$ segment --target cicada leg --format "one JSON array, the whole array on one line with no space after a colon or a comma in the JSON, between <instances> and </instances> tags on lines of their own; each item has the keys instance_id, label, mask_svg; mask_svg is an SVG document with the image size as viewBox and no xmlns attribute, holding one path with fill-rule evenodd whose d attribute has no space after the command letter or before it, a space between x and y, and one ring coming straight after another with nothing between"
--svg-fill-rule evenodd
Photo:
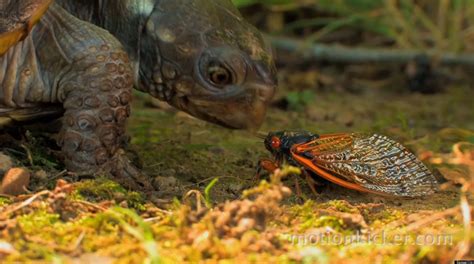
<instances>
[{"instance_id":1,"label":"cicada leg","mask_svg":"<svg viewBox=\"0 0 474 264\"><path fill-rule=\"evenodd\" d=\"M303 174L303 176L306 181L306 182L311 190L312 193L317 196L318 194L315 187L313 186L317 185L316 181L313 180L313 179L306 170L301 170L301 174Z\"/></svg>"},{"instance_id":2,"label":"cicada leg","mask_svg":"<svg viewBox=\"0 0 474 264\"><path fill-rule=\"evenodd\" d=\"M299 183L299 179L298 177L294 177L295 183L296 194L299 198L304 200L303 194Z\"/></svg>"},{"instance_id":3,"label":"cicada leg","mask_svg":"<svg viewBox=\"0 0 474 264\"><path fill-rule=\"evenodd\" d=\"M277 161L272 160L270 159L264 158L259 160L256 171L255 179L260 182L260 178L264 171L270 174L274 173L280 166ZM321 182L317 181L312 177L308 171L301 167L302 175L309 186L313 194L317 196L321 192L318 187L322 187L326 185ZM297 196L304 199L303 193L299 183L299 177L294 177L295 183L295 190Z\"/></svg>"},{"instance_id":4,"label":"cicada leg","mask_svg":"<svg viewBox=\"0 0 474 264\"><path fill-rule=\"evenodd\" d=\"M325 188L326 188L329 181L321 177L315 176L317 175L312 175L312 172L306 170L304 173L305 178L307 182L312 190L313 193L318 195L321 194L324 189Z\"/></svg>"},{"instance_id":5,"label":"cicada leg","mask_svg":"<svg viewBox=\"0 0 474 264\"><path fill-rule=\"evenodd\" d=\"M256 175L255 177L257 181L260 181L260 177L264 171L268 172L270 174L274 173L275 170L279 168L279 166L276 161L270 160L271 159L262 158L264 159L260 159L257 165Z\"/></svg>"}]
</instances>

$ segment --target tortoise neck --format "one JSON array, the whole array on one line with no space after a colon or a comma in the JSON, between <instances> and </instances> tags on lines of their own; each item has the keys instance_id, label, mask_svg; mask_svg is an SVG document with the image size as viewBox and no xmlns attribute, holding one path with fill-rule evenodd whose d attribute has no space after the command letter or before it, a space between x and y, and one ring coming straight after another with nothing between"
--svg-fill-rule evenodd
<instances>
[{"instance_id":1,"label":"tortoise neck","mask_svg":"<svg viewBox=\"0 0 474 264\"><path fill-rule=\"evenodd\" d=\"M140 37L145 23L153 10L156 0L67 0L57 0L58 3L69 12L80 19L90 22L111 32L122 44L125 48L133 61L138 62L139 58Z\"/></svg>"}]
</instances>

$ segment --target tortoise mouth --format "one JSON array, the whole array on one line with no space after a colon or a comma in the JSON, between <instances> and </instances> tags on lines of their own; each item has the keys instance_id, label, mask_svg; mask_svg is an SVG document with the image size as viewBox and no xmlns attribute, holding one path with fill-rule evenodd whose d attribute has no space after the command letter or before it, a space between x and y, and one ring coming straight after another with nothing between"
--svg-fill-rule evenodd
<instances>
[{"instance_id":1,"label":"tortoise mouth","mask_svg":"<svg viewBox=\"0 0 474 264\"><path fill-rule=\"evenodd\" d=\"M233 100L217 101L210 100L199 97L182 96L172 98L172 104L179 109L188 113L200 119L231 129L244 129L255 130L259 128L263 122L266 113L267 103L264 101L257 99L248 103L248 98L242 98L242 100L234 101Z\"/></svg>"},{"instance_id":2,"label":"tortoise mouth","mask_svg":"<svg viewBox=\"0 0 474 264\"><path fill-rule=\"evenodd\" d=\"M226 128L235 129L239 129L239 127L236 127L230 124L225 122L214 116L208 113L198 112L194 110L196 108L191 100L186 96L182 96L173 101L177 102L178 103L174 106L177 108L181 110L198 118L215 124Z\"/></svg>"}]
</instances>

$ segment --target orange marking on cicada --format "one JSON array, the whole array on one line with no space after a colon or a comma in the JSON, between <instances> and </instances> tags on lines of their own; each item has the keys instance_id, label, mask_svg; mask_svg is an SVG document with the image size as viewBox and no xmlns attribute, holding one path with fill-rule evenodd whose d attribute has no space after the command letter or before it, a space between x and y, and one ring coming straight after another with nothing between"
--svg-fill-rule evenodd
<instances>
[{"instance_id":1,"label":"orange marking on cicada","mask_svg":"<svg viewBox=\"0 0 474 264\"><path fill-rule=\"evenodd\" d=\"M293 151L292 152L292 156L298 163L302 165L306 168L312 171L318 175L330 181L343 187L359 191L364 192L372 193L385 196L390 196L390 195L365 188L357 184L348 182L341 179L314 165L312 161L306 158L300 156Z\"/></svg>"},{"instance_id":2,"label":"orange marking on cicada","mask_svg":"<svg viewBox=\"0 0 474 264\"><path fill-rule=\"evenodd\" d=\"M339 145L344 144L343 146L347 145L352 143L352 138L351 140L350 134L344 133L340 133L336 134L331 134L321 135L318 139L304 143L294 146L296 148L296 152L300 153L303 152L309 151L312 149L316 148L320 150L325 149L329 149L333 150L338 148L334 148ZM333 141L328 141L324 143L317 141L325 141L329 139L333 139Z\"/></svg>"},{"instance_id":3,"label":"orange marking on cicada","mask_svg":"<svg viewBox=\"0 0 474 264\"><path fill-rule=\"evenodd\" d=\"M266 171L270 174L274 173L280 166L275 161L268 159L262 159L258 162L256 175L255 177L257 181L260 181L260 175L262 171L262 169Z\"/></svg>"},{"instance_id":4,"label":"orange marking on cicada","mask_svg":"<svg viewBox=\"0 0 474 264\"><path fill-rule=\"evenodd\" d=\"M350 134L346 133L335 133L331 134L325 134L319 135L319 139L332 138L346 137Z\"/></svg>"},{"instance_id":5,"label":"orange marking on cicada","mask_svg":"<svg viewBox=\"0 0 474 264\"><path fill-rule=\"evenodd\" d=\"M261 168L266 170L267 172L272 173L279 168L279 165L275 162L269 159L261 159L259 163L259 165Z\"/></svg>"}]
</instances>

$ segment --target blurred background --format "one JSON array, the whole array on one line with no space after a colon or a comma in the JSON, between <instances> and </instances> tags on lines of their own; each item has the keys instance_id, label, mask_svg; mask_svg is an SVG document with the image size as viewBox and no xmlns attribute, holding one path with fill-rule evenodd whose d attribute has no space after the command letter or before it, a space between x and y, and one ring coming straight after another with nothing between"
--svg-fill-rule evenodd
<instances>
[{"instance_id":1,"label":"blurred background","mask_svg":"<svg viewBox=\"0 0 474 264\"><path fill-rule=\"evenodd\" d=\"M472 54L474 31L473 22L474 2L462 0L441 0L437 1L415 0L275 0L262 1L244 0L234 0L235 4L240 7L247 19L264 31L276 50L279 67L305 69L312 67L326 68L338 64L343 75L334 80L330 75L322 74L317 81L320 87L335 85L348 90L357 89L357 84L356 79L379 80L377 87L391 86L423 93L441 92L450 81L458 81L470 75L463 75L458 73L459 67L468 72L474 65ZM353 66L363 64L364 70ZM396 82L398 78L406 83Z\"/></svg>"},{"instance_id":2,"label":"blurred background","mask_svg":"<svg viewBox=\"0 0 474 264\"><path fill-rule=\"evenodd\" d=\"M474 2L466 0L271 0L264 1L245 0L233 0L248 20L266 33L266 38L273 47L280 75L280 89L273 106L282 110L303 113L304 119L319 123L318 130L348 130L352 129L385 132L403 131L403 135L411 137L423 136L438 129L452 127L474 130L474 104L471 99L473 94L471 75L474 64Z\"/></svg>"}]
</instances>

